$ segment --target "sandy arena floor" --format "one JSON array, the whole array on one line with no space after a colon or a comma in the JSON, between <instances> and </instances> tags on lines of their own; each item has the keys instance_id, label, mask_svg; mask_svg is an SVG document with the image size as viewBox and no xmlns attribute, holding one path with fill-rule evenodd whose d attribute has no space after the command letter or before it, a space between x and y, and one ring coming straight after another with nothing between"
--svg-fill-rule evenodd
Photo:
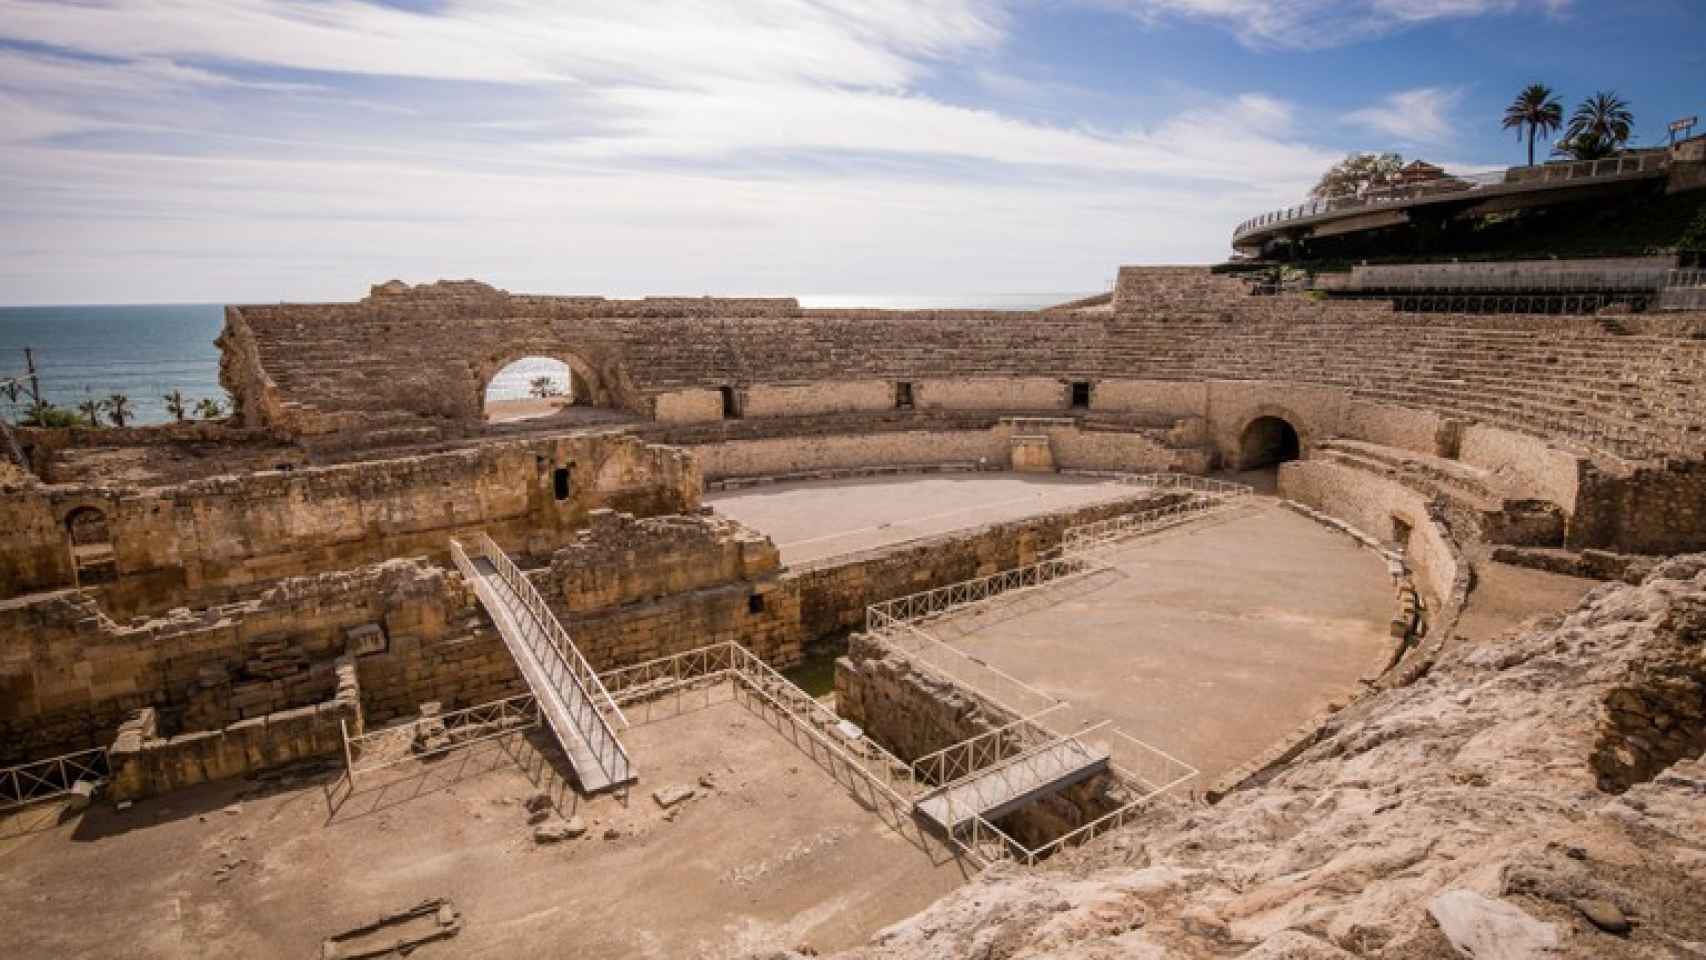
<instances>
[{"instance_id":1,"label":"sandy arena floor","mask_svg":"<svg viewBox=\"0 0 1706 960\"><path fill-rule=\"evenodd\" d=\"M725 683L712 694L690 695L680 716L667 704L626 736L642 779L626 806L611 796L578 803L527 739L473 745L425 766L411 761L398 781L382 788L377 774L329 817L324 777L288 785L229 781L141 802L122 812L100 803L76 821L26 834L0 827L0 929L6 929L8 957L319 957L322 938L434 897L449 897L465 919L459 937L419 948L413 957L698 958L804 944L826 951L862 942L878 929L915 912L964 881L963 866L909 831L905 836L857 802L826 768L760 715L731 700ZM587 835L555 845L537 845L526 822L525 799L543 787L589 826ZM692 785L698 793L672 819L652 798L653 791L672 784Z\"/></svg>"},{"instance_id":2,"label":"sandy arena floor","mask_svg":"<svg viewBox=\"0 0 1706 960\"><path fill-rule=\"evenodd\" d=\"M1052 511L1135 496L1142 491L1127 485L1098 480L1002 472L931 474L773 484L705 495L704 501L719 512L771 536L780 549L784 563L795 564L872 549L894 543Z\"/></svg>"},{"instance_id":3,"label":"sandy arena floor","mask_svg":"<svg viewBox=\"0 0 1706 960\"><path fill-rule=\"evenodd\" d=\"M1001 601L927 625L931 634L1071 707L1048 721L1058 729L1111 719L1116 727L1174 755L1202 771L1191 787L1199 791L1220 775L1252 756L1335 699L1345 699L1383 666L1392 646L1387 632L1394 596L1384 561L1349 540L1262 498L1236 511L1130 541L1104 559L1111 569ZM998 688L974 665L959 674L981 687ZM1028 713L1047 700L1032 700L1014 707Z\"/></svg>"}]
</instances>

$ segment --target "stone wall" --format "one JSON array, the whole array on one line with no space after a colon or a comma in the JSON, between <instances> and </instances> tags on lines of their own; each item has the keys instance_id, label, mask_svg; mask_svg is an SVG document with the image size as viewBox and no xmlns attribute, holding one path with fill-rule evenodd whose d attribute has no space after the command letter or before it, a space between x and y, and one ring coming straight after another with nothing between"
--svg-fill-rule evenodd
<instances>
[{"instance_id":1,"label":"stone wall","mask_svg":"<svg viewBox=\"0 0 1706 960\"><path fill-rule=\"evenodd\" d=\"M64 521L73 511L88 506L104 513L113 541L117 581L101 588L107 609L121 613L218 602L240 596L248 586L322 570L345 569L395 556L422 554L445 557L449 538L484 529L508 549L543 554L568 539L595 508L611 507L642 515L677 513L697 507L702 483L695 461L685 453L616 434L488 443L478 447L395 459L220 477L143 490L100 486L50 485L27 489L0 500L0 514L17 533L0 554L0 597L75 584Z\"/></svg>"},{"instance_id":2,"label":"stone wall","mask_svg":"<svg viewBox=\"0 0 1706 960\"><path fill-rule=\"evenodd\" d=\"M0 604L0 764L107 743L126 715L143 706L156 709L163 734L213 727L326 700L334 688L331 663L352 650L351 630L377 628L382 648L376 657L414 658L409 651L421 638L430 643L445 635L463 600L448 588L443 570L416 560L398 559L347 572L286 580L252 600L123 624L111 620L87 592L65 591ZM360 657L364 671L371 656Z\"/></svg>"},{"instance_id":3,"label":"stone wall","mask_svg":"<svg viewBox=\"0 0 1706 960\"><path fill-rule=\"evenodd\" d=\"M605 509L591 512L588 525L572 542L552 555L548 577L569 611L580 612L654 599L738 580L754 580L774 573L780 566L779 552L770 538L729 519L709 514L677 515L638 520L631 515Z\"/></svg>"},{"instance_id":4,"label":"stone wall","mask_svg":"<svg viewBox=\"0 0 1706 960\"><path fill-rule=\"evenodd\" d=\"M910 660L875 637L856 633L850 640L848 655L837 660L835 678L837 712L906 763L1021 719L967 688L915 668ZM996 826L1021 844L1035 848L1117 808L1133 798L1112 774L1104 773L1023 807L996 821ZM1010 755L1028 746L1049 742L1050 734L1040 728L1023 727L1004 737Z\"/></svg>"},{"instance_id":5,"label":"stone wall","mask_svg":"<svg viewBox=\"0 0 1706 960\"><path fill-rule=\"evenodd\" d=\"M1461 574L1461 558L1445 531L1434 520L1425 497L1401 483L1371 473L1321 461L1296 461L1283 464L1279 472L1280 495L1343 521L1373 537L1390 542L1396 531L1393 520L1399 520L1409 532L1403 544L1407 561L1415 573L1415 580L1433 611L1444 609L1454 594Z\"/></svg>"},{"instance_id":6,"label":"stone wall","mask_svg":"<svg viewBox=\"0 0 1706 960\"><path fill-rule=\"evenodd\" d=\"M133 800L216 780L238 777L308 759L342 757L344 730L353 736L363 733L363 723L354 659L346 655L337 660L333 692L324 702L249 718L218 729L198 730L162 737L154 708L142 708L122 725L108 754L111 773L109 796L116 801Z\"/></svg>"}]
</instances>

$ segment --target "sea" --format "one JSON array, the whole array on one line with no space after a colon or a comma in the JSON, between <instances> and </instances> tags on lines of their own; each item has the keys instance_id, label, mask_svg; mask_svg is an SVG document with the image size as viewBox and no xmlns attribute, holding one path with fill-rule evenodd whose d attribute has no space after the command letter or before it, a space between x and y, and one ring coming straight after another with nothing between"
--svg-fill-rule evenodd
<instances>
[{"instance_id":1,"label":"sea","mask_svg":"<svg viewBox=\"0 0 1706 960\"><path fill-rule=\"evenodd\" d=\"M136 424L160 423L171 419L164 397L177 390L192 408L203 398L213 398L229 410L230 400L218 383L219 352L214 342L224 322L221 303L0 307L0 416L17 423L29 399L22 391L14 401L5 386L8 380L28 381L26 349L33 355L36 382L44 400L73 410L87 399L101 400L115 393L126 396ZM1084 291L950 295L803 295L798 298L806 308L961 309L1030 310L1091 295ZM548 358L524 358L500 371L488 388L488 400L526 398L532 380L545 375L567 390L567 368Z\"/></svg>"}]
</instances>

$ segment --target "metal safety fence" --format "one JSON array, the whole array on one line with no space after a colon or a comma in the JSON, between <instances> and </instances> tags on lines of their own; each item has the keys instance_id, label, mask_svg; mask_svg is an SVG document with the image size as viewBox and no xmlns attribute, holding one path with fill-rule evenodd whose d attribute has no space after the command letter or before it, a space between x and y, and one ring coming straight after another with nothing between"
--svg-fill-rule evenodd
<instances>
[{"instance_id":1,"label":"metal safety fence","mask_svg":"<svg viewBox=\"0 0 1706 960\"><path fill-rule=\"evenodd\" d=\"M548 698L540 709L567 751L576 736L584 743L609 784L621 784L633 780L633 766L606 713L626 726L627 719L537 590L503 550L483 532L474 540L480 556L490 564L509 597L500 595L457 540L450 540L453 562L489 608L506 607L521 634L512 638L500 625L500 630L535 694ZM524 616L514 617L513 597ZM550 706L553 698L561 707Z\"/></svg>"},{"instance_id":2,"label":"metal safety fence","mask_svg":"<svg viewBox=\"0 0 1706 960\"><path fill-rule=\"evenodd\" d=\"M78 781L103 781L111 777L107 747L97 747L0 769L0 812L6 811L55 798L69 793Z\"/></svg>"},{"instance_id":3,"label":"metal safety fence","mask_svg":"<svg viewBox=\"0 0 1706 960\"><path fill-rule=\"evenodd\" d=\"M359 777L390 767L435 756L456 749L538 727L543 721L533 694L524 694L471 707L418 718L354 736L349 735L347 722L342 727L346 773L353 788Z\"/></svg>"},{"instance_id":4,"label":"metal safety fence","mask_svg":"<svg viewBox=\"0 0 1706 960\"><path fill-rule=\"evenodd\" d=\"M1253 232L1301 220L1410 204L1418 201L1477 192L1514 192L1563 183L1608 180L1624 177L1654 175L1667 169L1670 157L1667 152L1651 152L1591 161L1556 163L1471 174L1451 174L1410 187L1370 191L1362 195L1321 199L1256 216L1239 224L1234 231L1235 240Z\"/></svg>"}]
</instances>

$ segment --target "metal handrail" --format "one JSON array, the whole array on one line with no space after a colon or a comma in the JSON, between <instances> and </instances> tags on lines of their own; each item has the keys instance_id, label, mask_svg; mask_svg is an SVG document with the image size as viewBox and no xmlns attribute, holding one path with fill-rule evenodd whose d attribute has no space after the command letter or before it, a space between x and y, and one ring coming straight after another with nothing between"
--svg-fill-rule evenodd
<instances>
[{"instance_id":1,"label":"metal handrail","mask_svg":"<svg viewBox=\"0 0 1706 960\"><path fill-rule=\"evenodd\" d=\"M941 796L947 808L947 821L945 825L951 834L961 821L955 810L954 793L957 788L974 781L995 778L1001 779L1005 795L1016 797L1022 795L1023 791L1014 789L1009 778L1014 769L1031 765L1040 757L1066 744L1071 744L1088 757L1098 753L1077 738L1111 725L1112 720L1106 720L1072 734L1057 735L1014 754L1000 758L989 764L975 769L956 779L937 786L920 799L920 803L934 796ZM972 810L969 816L982 816L983 809Z\"/></svg>"},{"instance_id":2,"label":"metal handrail","mask_svg":"<svg viewBox=\"0 0 1706 960\"><path fill-rule=\"evenodd\" d=\"M861 735L860 742L867 756L863 758L854 755L822 732L820 725L809 718L814 714L822 714L823 726L840 726L842 719L744 647L729 640L737 664L731 670L749 689L763 697L791 718L803 723L806 733L840 758L875 788L883 790L898 806L912 805L919 788L909 766L868 737ZM792 703L785 703L774 693L778 689L790 691ZM902 772L905 776L906 794L893 786ZM877 772L869 767L874 761ZM762 684L753 675L767 682Z\"/></svg>"},{"instance_id":3,"label":"metal handrail","mask_svg":"<svg viewBox=\"0 0 1706 960\"><path fill-rule=\"evenodd\" d=\"M353 783L357 775L370 773L406 762L504 736L540 724L541 716L534 694L522 694L428 717L423 717L353 736L344 728L346 771ZM499 727L496 731L475 737L461 738L442 746L417 752L413 747L420 728L436 724L447 731L473 725Z\"/></svg>"},{"instance_id":4,"label":"metal handrail","mask_svg":"<svg viewBox=\"0 0 1706 960\"><path fill-rule=\"evenodd\" d=\"M536 629L531 631L525 623L520 627L530 635L524 638L536 655L542 643L557 655L541 661L540 666L547 671L546 679L562 691L561 675L566 675L578 694L573 703L564 702L562 706L576 713L570 719L609 781L614 784L632 779L632 764L609 722L592 698L562 647L575 648L554 617L537 616L536 609L544 607L544 601L528 582L525 591L517 590L513 582L504 576L506 557L488 537L482 537L484 547L499 554L496 558L489 552L483 554L513 595L522 603ZM482 594L482 600L494 605L503 603L501 598L484 596L490 589L485 578L477 572L462 545L453 538L450 542L453 559L465 578ZM518 575L520 571L510 562L507 566ZM566 731L557 731L560 737L568 735ZM551 714L541 705L548 720Z\"/></svg>"},{"instance_id":5,"label":"metal handrail","mask_svg":"<svg viewBox=\"0 0 1706 960\"><path fill-rule=\"evenodd\" d=\"M1403 193L1370 193L1362 196L1328 198L1262 214L1240 223L1233 233L1234 241L1262 227L1329 214L1410 203L1435 197L1482 191L1501 186L1523 187L1527 185L1618 177L1666 169L1670 163L1668 154L1659 153L1521 168L1474 174L1450 175L1409 188ZM1541 171L1537 176L1527 171Z\"/></svg>"},{"instance_id":6,"label":"metal handrail","mask_svg":"<svg viewBox=\"0 0 1706 960\"><path fill-rule=\"evenodd\" d=\"M110 775L110 761L107 747L96 747L0 769L0 811L9 810L64 795L81 779L106 780Z\"/></svg>"},{"instance_id":7,"label":"metal handrail","mask_svg":"<svg viewBox=\"0 0 1706 960\"><path fill-rule=\"evenodd\" d=\"M1021 727L1030 728L1033 738L1039 733L1045 736L1051 736L1046 729L1035 723L1037 719L1067 706L1067 702L1061 701L1034 713L921 756L911 763L915 779L937 784L943 784L958 778L959 774L948 776L949 770L972 769L975 765L975 756L981 742L1001 737ZM957 761L950 767L948 758L954 753L966 753L970 759L962 763ZM933 763L937 768L934 776L929 775L927 769Z\"/></svg>"},{"instance_id":8,"label":"metal handrail","mask_svg":"<svg viewBox=\"0 0 1706 960\"><path fill-rule=\"evenodd\" d=\"M879 632L894 624L930 619L1012 590L1037 586L1085 571L1087 562L1074 558L1049 558L993 574L907 595L867 606L867 631Z\"/></svg>"},{"instance_id":9,"label":"metal handrail","mask_svg":"<svg viewBox=\"0 0 1706 960\"><path fill-rule=\"evenodd\" d=\"M589 684L602 695L606 703L622 722L624 727L629 725L627 719L604 686L597 673L592 669L554 613L526 576L489 535L482 531L479 536L485 555L515 592L530 604L529 611L536 614L552 631L553 639L562 655L572 658L571 666L578 668L577 673L585 684Z\"/></svg>"}]
</instances>

